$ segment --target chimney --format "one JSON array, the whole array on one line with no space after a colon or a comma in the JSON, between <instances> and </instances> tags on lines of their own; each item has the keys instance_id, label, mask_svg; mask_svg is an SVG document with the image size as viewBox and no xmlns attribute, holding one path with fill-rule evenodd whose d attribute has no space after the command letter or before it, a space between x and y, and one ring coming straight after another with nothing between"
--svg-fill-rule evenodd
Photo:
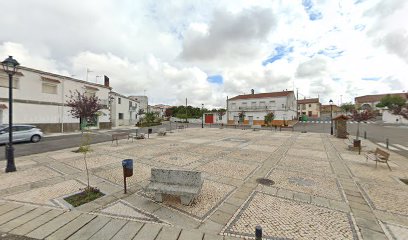
<instances>
[{"instance_id":1,"label":"chimney","mask_svg":"<svg viewBox=\"0 0 408 240\"><path fill-rule=\"evenodd\" d=\"M254 92L254 89L251 89L251 93L253 96Z\"/></svg>"},{"instance_id":2,"label":"chimney","mask_svg":"<svg viewBox=\"0 0 408 240\"><path fill-rule=\"evenodd\" d=\"M104 76L104 85L105 87L109 87L109 79L105 74Z\"/></svg>"}]
</instances>

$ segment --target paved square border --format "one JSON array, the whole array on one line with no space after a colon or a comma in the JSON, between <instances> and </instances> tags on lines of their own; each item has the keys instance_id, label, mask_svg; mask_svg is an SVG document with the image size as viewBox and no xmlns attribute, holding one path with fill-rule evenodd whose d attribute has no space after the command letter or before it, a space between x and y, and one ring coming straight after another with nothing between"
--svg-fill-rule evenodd
<instances>
[{"instance_id":1,"label":"paved square border","mask_svg":"<svg viewBox=\"0 0 408 240\"><path fill-rule=\"evenodd\" d=\"M282 197L257 190L254 190L232 217L222 230L221 234L229 236L244 238L254 238L254 236L246 233L242 233L234 232L230 230L233 225L237 222L244 212L249 206L256 194L263 194L291 201L299 202L295 200ZM304 204L312 205L312 206L329 209L335 211L341 212L347 215L348 222L350 226L353 238L353 240L359 240L356 227L352 217L350 213L345 212L330 208L322 206L317 206L313 204L301 202ZM263 238L274 240L292 240L292 238L278 237L267 236L263 236Z\"/></svg>"}]
</instances>

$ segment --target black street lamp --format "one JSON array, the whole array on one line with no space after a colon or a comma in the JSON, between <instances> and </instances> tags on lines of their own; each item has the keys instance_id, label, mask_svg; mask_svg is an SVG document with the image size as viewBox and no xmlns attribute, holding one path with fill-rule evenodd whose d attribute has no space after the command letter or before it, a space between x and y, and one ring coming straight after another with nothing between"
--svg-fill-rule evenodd
<instances>
[{"instance_id":1,"label":"black street lamp","mask_svg":"<svg viewBox=\"0 0 408 240\"><path fill-rule=\"evenodd\" d=\"M16 169L14 159L14 148L12 144L13 140L13 117L12 119L13 113L13 75L16 73L17 67L20 64L11 56L10 56L2 62L1 63L5 72L8 74L9 78L9 130L8 128L9 134L9 141L7 145L6 143L5 152L7 161L6 172L12 172L16 171Z\"/></svg>"},{"instance_id":2,"label":"black street lamp","mask_svg":"<svg viewBox=\"0 0 408 240\"><path fill-rule=\"evenodd\" d=\"M333 117L332 105L333 107L333 102L330 98L329 104L330 102L331 116L330 114L331 118L331 135L333 135L333 119L332 121Z\"/></svg>"},{"instance_id":3,"label":"black street lamp","mask_svg":"<svg viewBox=\"0 0 408 240\"><path fill-rule=\"evenodd\" d=\"M202 112L202 128L204 128L204 115L203 108L204 104L202 104L202 110L201 108Z\"/></svg>"}]
</instances>

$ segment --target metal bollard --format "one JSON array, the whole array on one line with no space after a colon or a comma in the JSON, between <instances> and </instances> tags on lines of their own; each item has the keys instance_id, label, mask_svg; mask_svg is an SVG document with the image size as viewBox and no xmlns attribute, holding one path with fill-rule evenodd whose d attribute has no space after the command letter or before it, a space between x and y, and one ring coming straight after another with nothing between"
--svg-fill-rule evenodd
<instances>
[{"instance_id":1,"label":"metal bollard","mask_svg":"<svg viewBox=\"0 0 408 240\"><path fill-rule=\"evenodd\" d=\"M256 225L255 232L255 240L262 240L262 227L258 225L257 227Z\"/></svg>"},{"instance_id":2,"label":"metal bollard","mask_svg":"<svg viewBox=\"0 0 408 240\"><path fill-rule=\"evenodd\" d=\"M390 139L386 138L386 148L389 149L389 140Z\"/></svg>"},{"instance_id":3,"label":"metal bollard","mask_svg":"<svg viewBox=\"0 0 408 240\"><path fill-rule=\"evenodd\" d=\"M367 139L367 133L368 132L364 131L364 139Z\"/></svg>"}]
</instances>

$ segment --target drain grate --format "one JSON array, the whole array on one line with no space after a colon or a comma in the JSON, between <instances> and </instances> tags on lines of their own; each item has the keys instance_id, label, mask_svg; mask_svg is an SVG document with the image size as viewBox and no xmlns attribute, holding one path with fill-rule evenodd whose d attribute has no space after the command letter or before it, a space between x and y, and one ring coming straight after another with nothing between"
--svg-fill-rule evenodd
<instances>
[{"instance_id":1,"label":"drain grate","mask_svg":"<svg viewBox=\"0 0 408 240\"><path fill-rule=\"evenodd\" d=\"M262 185L269 186L271 186L275 184L276 183L272 180L265 178L260 178L256 179L256 182Z\"/></svg>"},{"instance_id":2,"label":"drain grate","mask_svg":"<svg viewBox=\"0 0 408 240\"><path fill-rule=\"evenodd\" d=\"M408 179L404 178L406 179L402 178L400 178L400 181L407 185L408 185Z\"/></svg>"}]
</instances>

